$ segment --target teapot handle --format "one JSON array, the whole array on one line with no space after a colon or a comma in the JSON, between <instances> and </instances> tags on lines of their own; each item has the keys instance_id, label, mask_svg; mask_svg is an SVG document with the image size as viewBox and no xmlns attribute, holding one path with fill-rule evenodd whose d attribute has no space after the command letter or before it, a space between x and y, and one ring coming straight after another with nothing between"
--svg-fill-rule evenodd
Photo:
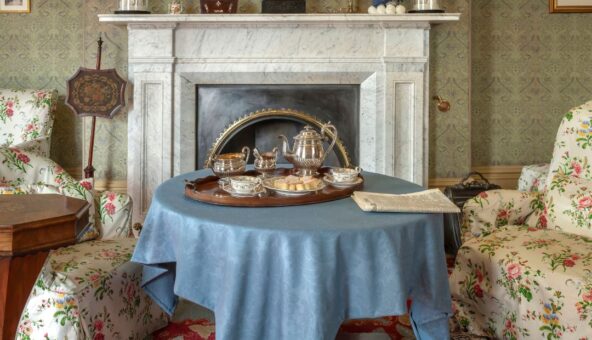
<instances>
[{"instance_id":1,"label":"teapot handle","mask_svg":"<svg viewBox=\"0 0 592 340\"><path fill-rule=\"evenodd\" d=\"M245 156L245 164L249 162L248 161L250 156L250 151L249 147L245 146L242 148L242 152Z\"/></svg>"},{"instance_id":2,"label":"teapot handle","mask_svg":"<svg viewBox=\"0 0 592 340\"><path fill-rule=\"evenodd\" d=\"M337 138L337 131L336 127L329 122L328 123L323 125L321 129L321 134L325 139L326 137L325 130L330 130L333 134L333 139L327 150L325 152L322 161L324 162L327 156L332 150L336 142Z\"/></svg>"},{"instance_id":3,"label":"teapot handle","mask_svg":"<svg viewBox=\"0 0 592 340\"><path fill-rule=\"evenodd\" d=\"M276 159L277 159L277 155L279 150L277 146L275 146L272 150L271 152L273 153Z\"/></svg>"}]
</instances>

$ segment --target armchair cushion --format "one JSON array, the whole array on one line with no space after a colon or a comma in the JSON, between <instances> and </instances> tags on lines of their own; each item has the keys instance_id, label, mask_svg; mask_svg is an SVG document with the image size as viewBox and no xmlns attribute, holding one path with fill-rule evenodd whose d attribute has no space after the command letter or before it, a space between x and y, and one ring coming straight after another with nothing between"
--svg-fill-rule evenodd
<instances>
[{"instance_id":1,"label":"armchair cushion","mask_svg":"<svg viewBox=\"0 0 592 340\"><path fill-rule=\"evenodd\" d=\"M59 249L50 253L34 287L21 317L17 332L16 339L144 339L150 334L168 324L168 317L141 289L142 266L129 261L135 245L135 238L125 238L116 240L97 240Z\"/></svg>"},{"instance_id":2,"label":"armchair cushion","mask_svg":"<svg viewBox=\"0 0 592 340\"><path fill-rule=\"evenodd\" d=\"M53 125L53 113L57 100L57 91L53 90L12 90L0 89L0 146L12 146L23 150L37 153L44 156L49 156L50 138Z\"/></svg>"},{"instance_id":3,"label":"armchair cushion","mask_svg":"<svg viewBox=\"0 0 592 340\"><path fill-rule=\"evenodd\" d=\"M592 278L589 274L589 269L592 264L592 239L556 230L531 228L524 226L514 226L505 230L496 231L487 236L470 240L461 246L450 281L456 320L473 334L508 339L531 338L535 339L586 338L592 333Z\"/></svg>"},{"instance_id":4,"label":"armchair cushion","mask_svg":"<svg viewBox=\"0 0 592 340\"><path fill-rule=\"evenodd\" d=\"M545 210L547 218L548 228L558 229L567 232L588 237L592 237L592 180L565 175L558 173L553 179L547 191L545 198Z\"/></svg>"},{"instance_id":5,"label":"armchair cushion","mask_svg":"<svg viewBox=\"0 0 592 340\"><path fill-rule=\"evenodd\" d=\"M532 214L541 214L543 210L542 195L534 192L522 192L514 190L505 190L501 189L483 192L465 203L463 210L462 237L464 242L474 237L481 237L486 236L501 228L505 229L509 226L524 224L528 216Z\"/></svg>"}]
</instances>

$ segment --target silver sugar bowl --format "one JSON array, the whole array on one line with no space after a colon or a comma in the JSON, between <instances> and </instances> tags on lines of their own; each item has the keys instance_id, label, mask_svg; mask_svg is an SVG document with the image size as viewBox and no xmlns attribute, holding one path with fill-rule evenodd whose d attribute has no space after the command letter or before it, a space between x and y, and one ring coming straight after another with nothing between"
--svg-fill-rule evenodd
<instances>
[{"instance_id":1,"label":"silver sugar bowl","mask_svg":"<svg viewBox=\"0 0 592 340\"><path fill-rule=\"evenodd\" d=\"M212 157L207 161L206 166L211 168L215 175L221 178L233 176L240 175L244 173L246 169L246 165L249 158L250 153L250 149L245 146L240 153L228 153L220 154L214 157Z\"/></svg>"}]
</instances>

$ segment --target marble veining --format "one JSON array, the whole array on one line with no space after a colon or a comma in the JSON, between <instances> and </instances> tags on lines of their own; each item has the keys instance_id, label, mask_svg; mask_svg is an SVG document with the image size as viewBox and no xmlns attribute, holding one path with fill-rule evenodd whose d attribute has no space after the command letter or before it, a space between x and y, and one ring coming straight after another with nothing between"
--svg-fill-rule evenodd
<instances>
[{"instance_id":1,"label":"marble veining","mask_svg":"<svg viewBox=\"0 0 592 340\"><path fill-rule=\"evenodd\" d=\"M427 182L428 148L428 114L429 30L432 23L458 20L459 14L383 16L334 14L280 15L240 15L135 15L131 16L99 15L99 21L128 26L129 42L129 78L134 87L133 107L128 115L128 191L134 200L134 221L142 220L149 205L152 192L158 184L171 177L201 167L195 162L196 146L196 86L202 84L360 84L359 165L366 170L396 176L423 185Z\"/></svg>"}]
</instances>

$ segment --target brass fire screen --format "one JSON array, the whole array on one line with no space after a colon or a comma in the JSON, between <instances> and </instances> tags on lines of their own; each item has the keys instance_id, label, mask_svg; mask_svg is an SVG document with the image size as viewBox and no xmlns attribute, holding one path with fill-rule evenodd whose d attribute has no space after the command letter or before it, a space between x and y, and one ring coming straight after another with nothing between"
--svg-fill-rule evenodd
<instances>
[{"instance_id":1,"label":"brass fire screen","mask_svg":"<svg viewBox=\"0 0 592 340\"><path fill-rule=\"evenodd\" d=\"M226 145L241 131L246 128L261 122L269 120L288 120L309 125L320 130L324 123L315 117L299 111L288 109L265 109L252 112L240 118L232 123L221 133L213 144L208 153L206 160L213 156L220 154ZM350 167L352 163L348 152L342 140L338 138L335 144L334 151L342 167ZM330 131L326 131L330 138L335 138Z\"/></svg>"}]
</instances>

